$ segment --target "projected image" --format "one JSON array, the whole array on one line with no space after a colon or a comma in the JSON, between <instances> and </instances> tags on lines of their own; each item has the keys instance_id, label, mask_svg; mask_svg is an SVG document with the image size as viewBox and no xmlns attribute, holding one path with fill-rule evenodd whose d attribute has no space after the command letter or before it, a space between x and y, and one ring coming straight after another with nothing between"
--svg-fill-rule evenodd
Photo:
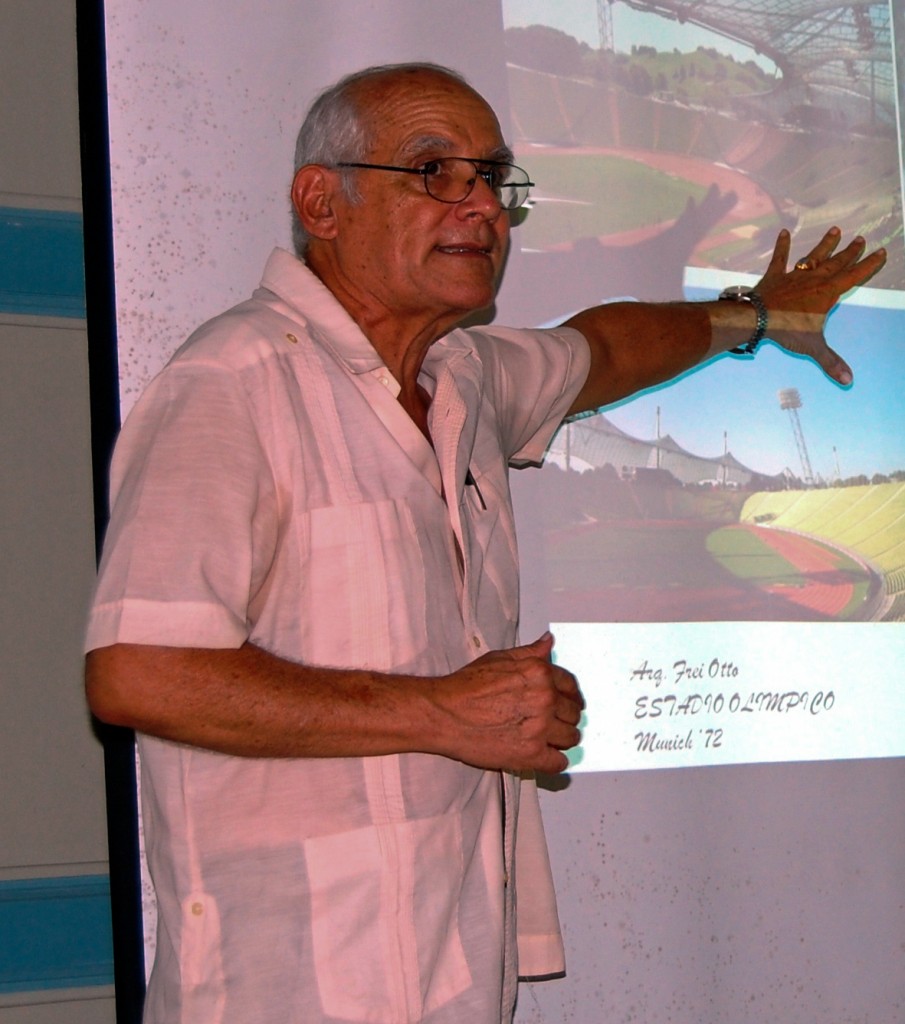
<instances>
[{"instance_id":1,"label":"projected image","mask_svg":"<svg viewBox=\"0 0 905 1024\"><path fill-rule=\"evenodd\" d=\"M646 299L713 298L723 284L762 271L781 226L793 232L793 253L806 252L830 223L889 249L889 263L857 301L856 316L844 307L830 320L829 340L854 365L856 384L841 392L812 367L764 346L755 361L724 360L652 394L566 425L552 443L535 507L541 508L551 622L884 621L905 619L905 371L905 272L896 90L889 3L835 5L777 0L751 7L731 0L705 0L690 7L662 0L590 0L565 7L535 0L504 0L512 135L518 156L538 183L531 208L518 230L519 273L535 283L521 299L536 322L551 322L580 307L589 295Z\"/></svg>"},{"instance_id":2,"label":"projected image","mask_svg":"<svg viewBox=\"0 0 905 1024\"><path fill-rule=\"evenodd\" d=\"M889 264L872 284L883 289L905 289L905 263L893 55L889 2L854 5L777 1L754 5L721 0L684 4L654 0L588 0L570 5L504 0L512 132L518 156L538 183L532 208L518 232L522 270L535 274L539 286L553 272L569 281L552 302L546 288L535 288L537 322L580 308L590 292L650 298L676 298L687 266L748 273L761 269L780 227L791 229L796 251L808 251L830 222L890 249Z\"/></svg>"},{"instance_id":3,"label":"projected image","mask_svg":"<svg viewBox=\"0 0 905 1024\"><path fill-rule=\"evenodd\" d=\"M905 616L905 437L901 396L905 391L902 311L859 309L855 318L834 328L833 339L855 365L856 381L850 390L837 389L801 360L792 364L770 345L743 366L731 357L623 406L565 424L552 443L535 501L542 513L551 620L557 621L658 622L707 621L901 621Z\"/></svg>"},{"instance_id":4,"label":"projected image","mask_svg":"<svg viewBox=\"0 0 905 1024\"><path fill-rule=\"evenodd\" d=\"M905 195L905 8L895 0L890 0L892 19L893 48L895 55L896 93L899 125L900 162L901 166L903 195Z\"/></svg>"}]
</instances>

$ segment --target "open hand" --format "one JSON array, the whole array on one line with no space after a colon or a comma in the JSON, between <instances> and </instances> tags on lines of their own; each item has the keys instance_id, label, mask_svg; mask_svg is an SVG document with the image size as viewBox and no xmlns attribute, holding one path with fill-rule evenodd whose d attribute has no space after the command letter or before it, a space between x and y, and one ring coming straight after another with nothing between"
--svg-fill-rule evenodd
<instances>
[{"instance_id":1,"label":"open hand","mask_svg":"<svg viewBox=\"0 0 905 1024\"><path fill-rule=\"evenodd\" d=\"M813 358L828 375L842 385L851 384L852 372L846 361L827 345L824 333L826 317L846 292L870 279L886 263L886 252L882 248L864 257L865 241L859 236L837 251L841 238L840 229L832 227L809 253L788 270L791 240L788 231L782 231L778 237L768 268L755 289L761 296L769 312L768 336L788 351Z\"/></svg>"}]
</instances>

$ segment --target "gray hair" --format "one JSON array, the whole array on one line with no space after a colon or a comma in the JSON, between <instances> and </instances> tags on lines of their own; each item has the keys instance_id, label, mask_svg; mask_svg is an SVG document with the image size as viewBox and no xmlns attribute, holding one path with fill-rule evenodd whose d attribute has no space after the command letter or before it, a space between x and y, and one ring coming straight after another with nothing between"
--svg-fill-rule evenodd
<instances>
[{"instance_id":1,"label":"gray hair","mask_svg":"<svg viewBox=\"0 0 905 1024\"><path fill-rule=\"evenodd\" d=\"M312 104L298 134L295 151L294 174L303 166L313 164L334 168L341 162L362 162L374 146L373 127L361 98L361 84L378 77L428 70L468 85L463 76L454 70L429 62L409 62L405 63L372 66L344 77L321 93ZM304 257L310 237L293 208L292 235L295 252ZM361 200L351 170L341 170L341 189L352 204Z\"/></svg>"}]
</instances>

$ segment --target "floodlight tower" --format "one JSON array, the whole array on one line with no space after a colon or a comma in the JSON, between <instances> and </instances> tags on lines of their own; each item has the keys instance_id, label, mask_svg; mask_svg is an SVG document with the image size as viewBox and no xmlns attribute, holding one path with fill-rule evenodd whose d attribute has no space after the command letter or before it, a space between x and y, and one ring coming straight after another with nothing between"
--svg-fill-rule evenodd
<instances>
[{"instance_id":1,"label":"floodlight tower","mask_svg":"<svg viewBox=\"0 0 905 1024\"><path fill-rule=\"evenodd\" d=\"M802 406L801 398L798 390L794 388L780 389L778 395L780 408L788 411L803 470L803 478L806 486L813 486L814 481L813 474L797 410Z\"/></svg>"},{"instance_id":2,"label":"floodlight tower","mask_svg":"<svg viewBox=\"0 0 905 1024\"><path fill-rule=\"evenodd\" d=\"M597 0L597 10L599 41L599 47L601 51L607 51L611 53L614 51L614 43L611 8L613 0Z\"/></svg>"}]
</instances>

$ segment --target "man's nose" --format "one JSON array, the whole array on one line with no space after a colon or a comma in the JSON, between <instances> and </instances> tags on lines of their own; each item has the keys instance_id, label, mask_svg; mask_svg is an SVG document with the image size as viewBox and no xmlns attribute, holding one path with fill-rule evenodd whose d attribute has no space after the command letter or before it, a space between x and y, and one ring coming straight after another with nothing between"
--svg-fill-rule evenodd
<instances>
[{"instance_id":1,"label":"man's nose","mask_svg":"<svg viewBox=\"0 0 905 1024\"><path fill-rule=\"evenodd\" d=\"M489 220L493 221L499 216L503 209L501 201L495 190L490 185L484 176L478 174L471 192L458 205L460 209L467 213L479 212Z\"/></svg>"}]
</instances>

